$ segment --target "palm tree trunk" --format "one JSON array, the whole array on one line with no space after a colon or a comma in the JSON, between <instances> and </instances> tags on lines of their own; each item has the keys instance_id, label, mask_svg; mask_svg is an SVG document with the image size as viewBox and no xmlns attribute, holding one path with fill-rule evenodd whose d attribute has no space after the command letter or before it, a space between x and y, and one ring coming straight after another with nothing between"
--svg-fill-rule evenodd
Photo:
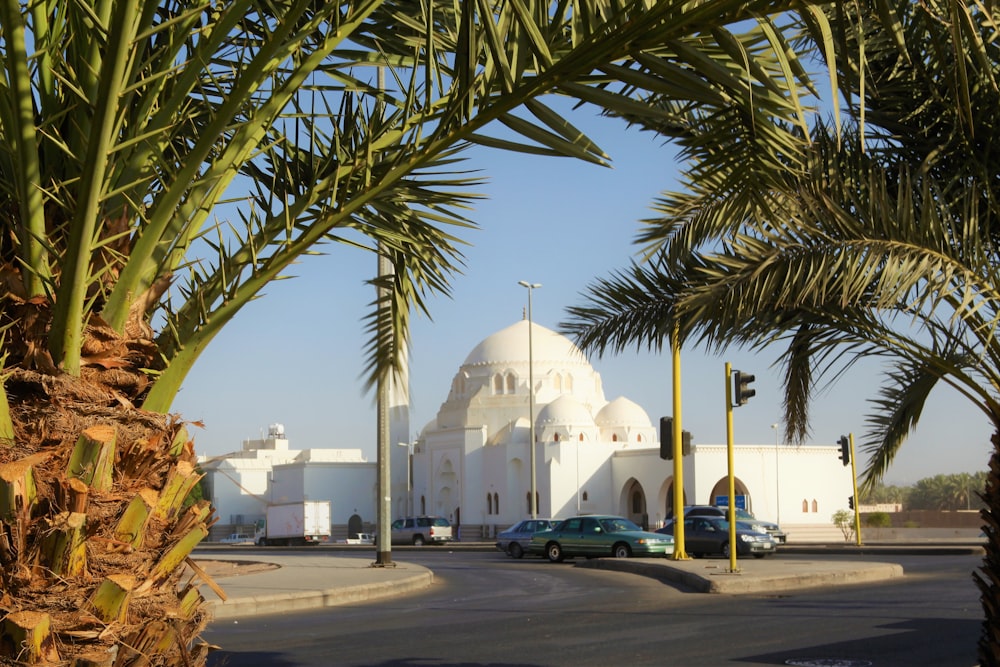
<instances>
[{"instance_id":1,"label":"palm tree trunk","mask_svg":"<svg viewBox=\"0 0 1000 667\"><path fill-rule=\"evenodd\" d=\"M188 502L189 495L200 479L193 447L183 424L169 417L139 410L90 405L67 413L52 402L46 406L13 403L15 439L0 450L0 585L0 665L57 663L74 667L203 666L208 647L197 640L208 619L197 580L182 581L192 549L206 536L214 514L208 501Z\"/></svg>"},{"instance_id":2,"label":"palm tree trunk","mask_svg":"<svg viewBox=\"0 0 1000 667\"><path fill-rule=\"evenodd\" d=\"M1000 666L1000 429L992 435L993 451L986 480L985 489L982 496L985 506L980 512L984 523L983 529L986 537L984 563L973 576L981 594L981 602L984 612L983 628L978 647L979 664L983 667L993 667ZM994 423L1000 423L998 418Z\"/></svg>"}]
</instances>

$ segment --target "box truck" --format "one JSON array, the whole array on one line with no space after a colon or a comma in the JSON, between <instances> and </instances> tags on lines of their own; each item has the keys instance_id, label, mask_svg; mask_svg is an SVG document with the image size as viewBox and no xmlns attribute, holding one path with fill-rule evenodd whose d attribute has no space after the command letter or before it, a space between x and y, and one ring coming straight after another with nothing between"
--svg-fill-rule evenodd
<instances>
[{"instance_id":1,"label":"box truck","mask_svg":"<svg viewBox=\"0 0 1000 667\"><path fill-rule=\"evenodd\" d=\"M266 509L266 519L256 528L255 543L260 546L287 546L326 543L330 541L331 523L331 507L329 501L304 501L300 502L269 505Z\"/></svg>"}]
</instances>

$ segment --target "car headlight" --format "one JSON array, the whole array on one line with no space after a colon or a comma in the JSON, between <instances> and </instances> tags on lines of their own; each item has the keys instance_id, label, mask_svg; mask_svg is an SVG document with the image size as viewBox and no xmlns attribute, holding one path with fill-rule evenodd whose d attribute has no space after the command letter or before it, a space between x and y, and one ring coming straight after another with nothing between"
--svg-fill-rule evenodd
<instances>
[{"instance_id":1,"label":"car headlight","mask_svg":"<svg viewBox=\"0 0 1000 667\"><path fill-rule=\"evenodd\" d=\"M753 542L756 540L755 536L744 534L742 534L739 536L742 542Z\"/></svg>"}]
</instances>

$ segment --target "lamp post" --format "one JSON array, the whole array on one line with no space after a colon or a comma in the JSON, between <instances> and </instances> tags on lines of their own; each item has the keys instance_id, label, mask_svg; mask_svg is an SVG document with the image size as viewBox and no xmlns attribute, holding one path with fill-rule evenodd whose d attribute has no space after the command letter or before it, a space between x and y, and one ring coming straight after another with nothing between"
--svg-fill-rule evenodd
<instances>
[{"instance_id":1,"label":"lamp post","mask_svg":"<svg viewBox=\"0 0 1000 667\"><path fill-rule=\"evenodd\" d=\"M518 284L528 289L528 326L529 376L529 444L530 466L530 498L529 502L531 519L537 518L537 488L535 450L534 396L533 369L532 315L532 291L543 286L538 283L530 283L526 281L519 281Z\"/></svg>"},{"instance_id":2,"label":"lamp post","mask_svg":"<svg viewBox=\"0 0 1000 667\"><path fill-rule=\"evenodd\" d=\"M780 526L780 492L779 469L779 424L776 423L771 425L775 432L775 472L776 476L775 480L776 488L776 521Z\"/></svg>"},{"instance_id":3,"label":"lamp post","mask_svg":"<svg viewBox=\"0 0 1000 667\"><path fill-rule=\"evenodd\" d=\"M413 442L399 442L397 445L407 447L407 460L406 464L407 470L407 489L405 515L411 518L414 514L412 507L413 504L412 499L413 494L412 489L413 485L412 478L413 452Z\"/></svg>"}]
</instances>

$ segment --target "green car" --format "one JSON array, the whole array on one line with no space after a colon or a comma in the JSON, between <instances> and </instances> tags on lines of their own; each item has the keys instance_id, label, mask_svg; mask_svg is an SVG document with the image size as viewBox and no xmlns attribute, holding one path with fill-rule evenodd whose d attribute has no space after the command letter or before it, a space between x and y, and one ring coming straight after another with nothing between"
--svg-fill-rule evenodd
<instances>
[{"instance_id":1,"label":"green car","mask_svg":"<svg viewBox=\"0 0 1000 667\"><path fill-rule=\"evenodd\" d=\"M672 536L645 531L631 521L620 516L588 515L565 519L550 530L535 533L527 547L528 553L546 557L553 562L559 562L565 558L610 556L618 558L637 557L655 557L671 555L674 549L674 541Z\"/></svg>"}]
</instances>

